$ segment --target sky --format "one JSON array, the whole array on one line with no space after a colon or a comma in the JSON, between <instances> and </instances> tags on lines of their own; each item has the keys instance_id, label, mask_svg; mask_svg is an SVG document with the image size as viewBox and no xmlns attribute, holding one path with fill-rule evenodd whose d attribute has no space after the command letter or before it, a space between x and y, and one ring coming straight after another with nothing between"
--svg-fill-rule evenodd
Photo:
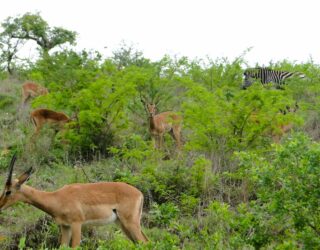
<instances>
[{"instance_id":1,"label":"sky","mask_svg":"<svg viewBox=\"0 0 320 250\"><path fill-rule=\"evenodd\" d=\"M286 59L297 63L306 62L312 59L316 63L320 63L320 2L316 0L271 0L265 1L255 0L97 0L10 0L0 7L0 23L10 16L15 17L29 12L34 13L39 12L41 17L48 22L50 27L58 26L78 33L76 49L97 50L105 56L112 56L112 51L116 50L124 42L143 52L144 56L153 60L158 60L167 54L171 56L186 56L192 59L208 57L214 59L223 57L232 60L239 56L249 49L244 58L251 66L259 65L266 66L271 62L276 62Z\"/></svg>"}]
</instances>

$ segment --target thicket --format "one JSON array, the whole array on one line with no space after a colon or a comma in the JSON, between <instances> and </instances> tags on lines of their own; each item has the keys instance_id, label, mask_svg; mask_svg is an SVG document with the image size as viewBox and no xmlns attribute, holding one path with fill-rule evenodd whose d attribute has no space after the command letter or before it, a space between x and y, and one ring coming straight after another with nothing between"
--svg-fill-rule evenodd
<instances>
[{"instance_id":1,"label":"thicket","mask_svg":"<svg viewBox=\"0 0 320 250\"><path fill-rule=\"evenodd\" d=\"M144 58L143 53L130 47L122 46L110 58L105 58L98 52L65 49L41 56L37 61L18 69L14 75L7 75L5 66L2 72L0 104L0 140L1 146L0 165L2 181L5 177L7 164L12 154L17 151L19 156L17 171L26 169L31 164L37 169L28 184L47 190L55 190L63 185L75 182L114 181L124 181L137 187L146 195L143 221L144 229L151 241L146 245L134 245L125 238L116 227L86 230L82 245L83 249L320 249L319 205L320 189L319 99L320 67L311 61L301 64L286 61L271 63L270 67L283 70L298 71L307 75L306 79L288 79L284 90L277 89L271 84L263 87L258 81L245 91L241 89L243 71L246 67L245 55L231 61L224 59L191 59L184 57L179 58L166 56L157 62ZM1 213L0 246L9 249L37 248L41 249L57 247L59 228L41 213L23 204ZM159 151L154 149L148 129L148 116L141 102L141 96L157 103L159 112L173 110L183 116L183 147L180 152L169 135L165 135L165 147ZM64 112L74 118L63 133L53 134L50 128L44 129L34 145L30 141L33 130L27 118L30 111L38 106ZM49 89L49 94L35 98L27 109L20 109L20 86L25 79L40 83ZM281 134L280 126L293 123L293 130L282 137L280 143L274 143L272 136ZM278 111L297 104L300 108L294 113L283 114Z\"/></svg>"}]
</instances>

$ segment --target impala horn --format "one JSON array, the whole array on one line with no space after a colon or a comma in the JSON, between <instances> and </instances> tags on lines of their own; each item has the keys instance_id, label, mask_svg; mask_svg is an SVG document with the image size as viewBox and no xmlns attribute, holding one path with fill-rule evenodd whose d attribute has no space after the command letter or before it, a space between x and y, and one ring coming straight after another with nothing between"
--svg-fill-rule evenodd
<instances>
[{"instance_id":1,"label":"impala horn","mask_svg":"<svg viewBox=\"0 0 320 250\"><path fill-rule=\"evenodd\" d=\"M16 159L16 154L14 154L12 158L10 163L9 168L8 176L6 181L6 185L11 185L11 184L13 169Z\"/></svg>"}]
</instances>

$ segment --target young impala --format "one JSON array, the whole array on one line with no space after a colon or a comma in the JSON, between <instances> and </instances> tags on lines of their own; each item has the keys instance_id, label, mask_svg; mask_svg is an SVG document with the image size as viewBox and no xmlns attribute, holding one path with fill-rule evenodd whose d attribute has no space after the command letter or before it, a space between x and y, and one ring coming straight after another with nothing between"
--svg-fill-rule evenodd
<instances>
[{"instance_id":1,"label":"young impala","mask_svg":"<svg viewBox=\"0 0 320 250\"><path fill-rule=\"evenodd\" d=\"M181 146L181 127L182 117L174 112L170 111L160 113L156 115L156 105L152 103L147 103L141 98L142 103L144 104L149 115L149 128L151 135L155 140L155 148L162 148L163 142L163 137L165 133L169 132L171 136L172 136L176 143L178 148L182 147Z\"/></svg>"},{"instance_id":2,"label":"young impala","mask_svg":"<svg viewBox=\"0 0 320 250\"><path fill-rule=\"evenodd\" d=\"M22 85L22 105L25 105L30 98L33 98L37 96L42 95L48 94L48 92L47 88L44 87L35 83L31 82L27 82Z\"/></svg>"},{"instance_id":3,"label":"young impala","mask_svg":"<svg viewBox=\"0 0 320 250\"><path fill-rule=\"evenodd\" d=\"M35 110L31 112L31 119L35 127L35 131L34 136L37 136L44 124L50 124L54 126L56 132L62 129L66 123L70 121L71 119L65 114L61 112L57 112L52 110L40 108Z\"/></svg>"},{"instance_id":4,"label":"young impala","mask_svg":"<svg viewBox=\"0 0 320 250\"><path fill-rule=\"evenodd\" d=\"M132 242L148 242L147 238L141 230L140 222L143 206L143 195L139 190L132 186L122 182L105 182L67 185L55 191L51 192L41 191L24 184L28 179L32 171L32 167L24 173L16 180L12 180L12 173L16 157L13 156L9 168L8 176L5 185L4 190L0 198L0 211L18 202L27 203L43 211L52 216L61 229L61 245L69 245L71 239L72 248L80 245L82 225L91 223L98 224L104 224L118 221L123 231Z\"/></svg>"}]
</instances>

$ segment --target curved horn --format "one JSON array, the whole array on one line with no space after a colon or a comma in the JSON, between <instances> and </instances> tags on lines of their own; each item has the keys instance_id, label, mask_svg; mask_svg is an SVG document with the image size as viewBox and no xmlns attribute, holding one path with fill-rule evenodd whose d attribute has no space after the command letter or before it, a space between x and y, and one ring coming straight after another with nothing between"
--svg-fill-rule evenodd
<instances>
[{"instance_id":1,"label":"curved horn","mask_svg":"<svg viewBox=\"0 0 320 250\"><path fill-rule=\"evenodd\" d=\"M9 167L8 177L7 178L6 185L11 185L11 181L12 177L13 169L16 159L16 154L14 154L11 160Z\"/></svg>"}]
</instances>

